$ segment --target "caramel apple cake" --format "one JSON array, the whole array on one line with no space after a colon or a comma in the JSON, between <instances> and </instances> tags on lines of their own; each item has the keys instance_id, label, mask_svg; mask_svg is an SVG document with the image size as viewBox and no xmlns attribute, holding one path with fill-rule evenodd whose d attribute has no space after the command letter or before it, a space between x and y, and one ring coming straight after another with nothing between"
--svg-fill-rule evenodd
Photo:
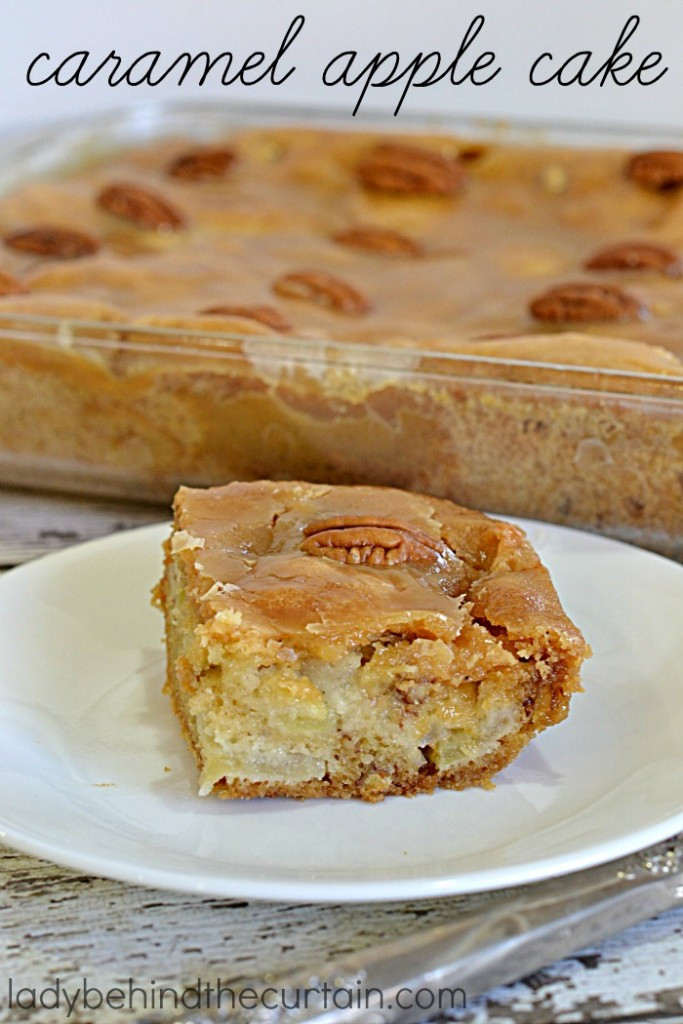
<instances>
[{"instance_id":1,"label":"caramel apple cake","mask_svg":"<svg viewBox=\"0 0 683 1024\"><path fill-rule=\"evenodd\" d=\"M278 478L386 485L432 493L468 505L599 530L683 556L683 204L683 152L516 144L429 134L403 135L274 125L216 130L211 122L202 141L179 135L114 149L105 137L58 174L27 178L0 198L0 481L168 501L179 484L204 485L234 479Z\"/></svg>"},{"instance_id":2,"label":"caramel apple cake","mask_svg":"<svg viewBox=\"0 0 683 1024\"><path fill-rule=\"evenodd\" d=\"M198 765L200 793L222 796L358 797L374 802L387 796L487 784L542 729L564 720L588 646L563 610L546 569L520 529L445 501L390 488L261 481L203 489L181 488L176 496L174 529L166 545L165 572L155 596L165 615L168 664L166 688Z\"/></svg>"}]
</instances>

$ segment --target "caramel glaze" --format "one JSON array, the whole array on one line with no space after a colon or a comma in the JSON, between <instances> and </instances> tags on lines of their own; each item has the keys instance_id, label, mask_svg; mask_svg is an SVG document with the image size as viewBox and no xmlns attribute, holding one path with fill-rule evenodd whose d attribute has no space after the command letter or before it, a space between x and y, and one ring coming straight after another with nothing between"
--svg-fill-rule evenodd
<instances>
[{"instance_id":1,"label":"caramel glaze","mask_svg":"<svg viewBox=\"0 0 683 1024\"><path fill-rule=\"evenodd\" d=\"M519 358L529 358L533 335L560 334L553 359L563 360L562 332L576 329L599 340L582 350L591 365L611 365L611 338L627 338L683 356L683 279L646 270L588 270L585 265L597 248L621 242L650 242L683 251L683 191L658 192L643 187L625 174L629 155L620 151L490 145L466 165L463 187L454 195L387 194L363 187L357 168L378 136L317 130L272 128L239 132L227 140L236 157L222 178L196 181L169 176L168 167L189 147L185 140L172 140L116 154L59 180L31 182L0 199L0 233L4 236L37 224L79 228L101 243L96 255L62 261L1 248L0 268L31 288L30 296L0 298L0 308L48 314L55 303L82 300L85 312L99 307L105 320L193 323L200 311L216 306L275 307L291 326L291 333L369 342L416 343L446 349L498 335L523 335ZM632 293L642 305L642 317L629 322L545 325L529 315L529 302L549 288L568 281L611 283ZM180 230L146 230L103 210L95 200L103 188L121 180L156 192L183 216ZM363 297L355 316L324 303L276 294L272 284L283 276L304 271L322 272L340 279ZM402 252L374 251L339 243L339 236L359 228L396 232L414 244ZM415 143L455 157L466 144L449 138L424 137ZM202 317L219 331L243 325ZM515 357L514 337L504 352Z\"/></svg>"},{"instance_id":2,"label":"caramel glaze","mask_svg":"<svg viewBox=\"0 0 683 1024\"><path fill-rule=\"evenodd\" d=\"M217 640L238 631L241 646L262 650L264 634L309 655L333 661L345 650L382 635L439 638L452 643L471 614L526 640L549 630L562 638L561 646L583 652L582 636L565 615L547 573L520 529L445 501L389 488L330 486L291 482L279 483L263 481L203 489L180 488L175 500L175 527L188 544L178 552L186 565L192 594ZM346 565L325 557L310 557L301 548L308 524L333 517L361 517L376 514L380 508L382 516L401 521L438 542L448 552L428 566L405 563L396 566ZM204 546L193 546L197 537Z\"/></svg>"}]
</instances>

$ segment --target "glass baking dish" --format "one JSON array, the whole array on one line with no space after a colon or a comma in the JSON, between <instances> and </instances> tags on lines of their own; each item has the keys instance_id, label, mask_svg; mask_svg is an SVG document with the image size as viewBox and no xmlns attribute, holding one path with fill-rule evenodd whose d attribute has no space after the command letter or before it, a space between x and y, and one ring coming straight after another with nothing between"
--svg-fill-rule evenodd
<instances>
[{"instance_id":1,"label":"glass baking dish","mask_svg":"<svg viewBox=\"0 0 683 1024\"><path fill-rule=\"evenodd\" d=\"M7 485L58 489L168 503L177 485L223 483L231 479L296 478L325 482L386 484L446 496L462 504L592 529L683 559L683 376L407 348L403 345L215 331L6 312L0 314L0 482ZM335 124L335 117L316 118L311 111L152 104L59 130L6 147L0 171L0 191L32 177L54 176L115 149L170 136L209 140L235 127L258 124ZM623 135L519 125L423 124L467 137L623 145ZM404 118L390 130L420 131L415 120ZM335 126L349 130L346 117ZM652 147L659 140L641 136Z\"/></svg>"}]
</instances>

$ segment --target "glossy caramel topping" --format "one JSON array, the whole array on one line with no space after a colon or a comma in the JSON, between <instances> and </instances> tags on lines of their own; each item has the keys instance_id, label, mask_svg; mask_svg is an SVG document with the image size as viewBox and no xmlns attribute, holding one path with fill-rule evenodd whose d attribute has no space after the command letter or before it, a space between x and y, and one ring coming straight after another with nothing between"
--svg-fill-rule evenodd
<instances>
[{"instance_id":1,"label":"glossy caramel topping","mask_svg":"<svg viewBox=\"0 0 683 1024\"><path fill-rule=\"evenodd\" d=\"M487 145L462 169L463 140L429 136L394 142L378 136L307 129L266 128L236 133L215 143L212 154L231 154L218 177L207 172L215 167L195 157L191 176L169 175L169 169L188 161L188 140L165 141L112 156L61 179L31 182L0 199L0 233L5 239L44 223L99 240L100 251L76 260L61 261L44 252L23 252L6 245L0 248L0 269L30 290L21 307L38 313L66 297L118 311L122 320L168 317L189 322L205 309L272 309L293 334L457 349L461 341L500 335L529 335L572 330L556 303L550 324L530 312L534 299L568 282L617 289L630 297L638 317L582 319L582 330L600 337L629 338L683 355L683 285L672 273L660 273L624 257L608 268L594 266L595 252L620 250L632 240L668 253L673 266L683 251L683 206L679 190L648 188L624 170L630 154L609 150ZM611 365L611 347L598 345L591 363ZM394 188L376 187L390 171ZM399 190L397 172L415 187ZM367 168L373 169L375 186L368 188ZM102 207L102 195L116 199Z\"/></svg>"},{"instance_id":2,"label":"glossy caramel topping","mask_svg":"<svg viewBox=\"0 0 683 1024\"><path fill-rule=\"evenodd\" d=\"M193 590L216 637L237 631L246 645L251 634L270 637L326 657L379 634L455 639L461 629L473 585L501 574L521 573L510 593L516 610L526 607L536 615L540 602L549 608L547 574L519 529L444 501L388 488L330 486L299 483L235 483L205 490L181 488L176 498L176 528L173 549L186 563ZM353 546L363 548L361 533L395 552L393 533L407 546L407 556L393 562L320 556L307 550L310 541L321 533L319 527L328 532L355 530ZM554 622L566 622L555 597Z\"/></svg>"}]
</instances>

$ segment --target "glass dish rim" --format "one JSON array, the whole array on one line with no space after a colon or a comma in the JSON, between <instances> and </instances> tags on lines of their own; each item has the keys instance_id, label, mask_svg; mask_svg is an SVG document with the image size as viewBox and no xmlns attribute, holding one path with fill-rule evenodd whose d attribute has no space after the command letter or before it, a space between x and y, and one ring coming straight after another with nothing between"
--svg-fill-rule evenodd
<instances>
[{"instance_id":1,"label":"glass dish rim","mask_svg":"<svg viewBox=\"0 0 683 1024\"><path fill-rule=\"evenodd\" d=\"M465 380L557 391L561 389L579 393L620 396L632 400L653 399L683 402L683 376L559 363L420 348L353 342L335 339L232 332L214 332L191 326L184 327L154 326L132 322L90 321L72 317L59 317L0 312L0 339L25 344L47 344L59 351L99 350L141 355L169 356L221 360L272 360L275 368L278 360L336 370L383 371L412 376L419 381L433 376L455 382ZM541 372L547 376L540 380L523 380L503 375L505 370L526 373ZM458 374L448 370L467 367L476 372ZM37 328L25 337L15 332L23 328ZM633 389L636 382L651 388L646 392ZM211 347L203 347L198 342L211 341ZM552 376L563 377L556 382L547 378ZM501 371L501 376L490 375L494 370ZM163 344L170 338L176 341L172 344ZM596 387L596 379L600 380L602 387Z\"/></svg>"}]
</instances>

